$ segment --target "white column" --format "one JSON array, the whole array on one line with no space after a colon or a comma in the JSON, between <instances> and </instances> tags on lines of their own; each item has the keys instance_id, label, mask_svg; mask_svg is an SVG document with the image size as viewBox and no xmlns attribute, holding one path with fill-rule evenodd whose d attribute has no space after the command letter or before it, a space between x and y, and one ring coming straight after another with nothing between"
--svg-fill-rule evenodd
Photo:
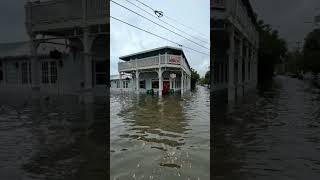
<instances>
[{"instance_id":1,"label":"white column","mask_svg":"<svg viewBox=\"0 0 320 180\"><path fill-rule=\"evenodd\" d=\"M6 85L7 81L7 71L6 73L7 69L7 63L4 59L4 61L2 61L2 67L3 81L2 80L3 85Z\"/></svg>"},{"instance_id":2,"label":"white column","mask_svg":"<svg viewBox=\"0 0 320 180\"><path fill-rule=\"evenodd\" d=\"M163 87L162 78L162 71L160 67L159 69L158 75L159 79L159 96L162 96L162 88L163 90L162 85Z\"/></svg>"},{"instance_id":3,"label":"white column","mask_svg":"<svg viewBox=\"0 0 320 180\"><path fill-rule=\"evenodd\" d=\"M86 27L82 30L84 30L83 38L84 54L83 60L84 72L84 87L81 100L86 103L89 103L93 101L93 96L92 87L93 89L92 82L92 59L90 55L91 45L91 40L89 36L89 29L90 28Z\"/></svg>"},{"instance_id":4,"label":"white column","mask_svg":"<svg viewBox=\"0 0 320 180\"><path fill-rule=\"evenodd\" d=\"M182 69L181 74L181 94L183 94L184 90L184 73Z\"/></svg>"},{"instance_id":5,"label":"white column","mask_svg":"<svg viewBox=\"0 0 320 180\"><path fill-rule=\"evenodd\" d=\"M119 76L119 84L120 86L119 87L121 91L122 89L122 76L120 71Z\"/></svg>"},{"instance_id":6,"label":"white column","mask_svg":"<svg viewBox=\"0 0 320 180\"><path fill-rule=\"evenodd\" d=\"M139 81L140 83L139 78L139 73L137 69L136 71L136 92L139 93Z\"/></svg>"},{"instance_id":7,"label":"white column","mask_svg":"<svg viewBox=\"0 0 320 180\"><path fill-rule=\"evenodd\" d=\"M235 46L234 37L234 28L232 27L230 27L229 32L229 47L230 45L228 52L228 100L231 101L235 100L235 94L234 77L234 55L235 49L234 51Z\"/></svg>"},{"instance_id":8,"label":"white column","mask_svg":"<svg viewBox=\"0 0 320 180\"><path fill-rule=\"evenodd\" d=\"M38 46L36 42L35 41L35 36L31 37L30 45L31 47L31 55L32 53L31 61L31 68L32 76L31 74L32 82L32 97L35 98L39 98L40 96L40 80L41 76L40 71L40 64L39 60L37 56L37 48Z\"/></svg>"},{"instance_id":9,"label":"white column","mask_svg":"<svg viewBox=\"0 0 320 180\"><path fill-rule=\"evenodd\" d=\"M243 94L243 84L242 77L243 73L242 70L243 60L244 56L243 58L244 39L242 37L239 42L239 48L240 52L238 60L237 58L238 64L238 77L237 88L238 86L237 91L238 97L241 97Z\"/></svg>"}]
</instances>

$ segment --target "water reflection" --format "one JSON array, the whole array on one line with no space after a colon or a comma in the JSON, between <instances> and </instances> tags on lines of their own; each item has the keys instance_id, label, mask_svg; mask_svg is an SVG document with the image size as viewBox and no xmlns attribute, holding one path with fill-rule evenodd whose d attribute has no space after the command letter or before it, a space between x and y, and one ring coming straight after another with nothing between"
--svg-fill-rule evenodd
<instances>
[{"instance_id":1,"label":"water reflection","mask_svg":"<svg viewBox=\"0 0 320 180\"><path fill-rule=\"evenodd\" d=\"M256 93L256 97L241 103L243 104L236 106L232 113L227 114L227 120L216 125L214 129L214 159L213 166L215 179L311 179L317 179L320 174L319 164L320 160L317 155L319 150L318 144L319 140L319 129L314 127L319 127L319 112L320 104L318 91L310 83L290 78L280 76L275 79L271 86L265 87Z\"/></svg>"},{"instance_id":2,"label":"water reflection","mask_svg":"<svg viewBox=\"0 0 320 180\"><path fill-rule=\"evenodd\" d=\"M139 179L184 179L188 178L193 179L209 179L209 93L207 89L200 86L196 92L188 93L183 96L172 96L158 97L130 94L116 94L111 97L111 179L127 179L133 177Z\"/></svg>"},{"instance_id":3,"label":"water reflection","mask_svg":"<svg viewBox=\"0 0 320 180\"><path fill-rule=\"evenodd\" d=\"M137 139L148 142L161 143L171 146L176 147L180 146L184 144L182 136L186 131L187 122L185 120L185 116L183 110L180 103L181 99L180 97L170 97L156 98L148 96L137 97L140 99L135 103L134 102L130 108L121 110L118 115L123 117L125 119L124 122L128 124L130 128L127 130L135 133L121 135L121 137L126 137Z\"/></svg>"},{"instance_id":4,"label":"water reflection","mask_svg":"<svg viewBox=\"0 0 320 180\"><path fill-rule=\"evenodd\" d=\"M106 107L104 103L88 105L78 104L77 98L67 97L60 98L54 97L34 101L20 98L8 99L1 97L2 109L0 116L0 134L5 135L2 140L0 156L5 156L6 161L0 162L0 167L10 168L10 172L5 174L11 179L62 179L106 179L108 176L106 169L108 156L105 151L106 137L107 118Z\"/></svg>"}]
</instances>

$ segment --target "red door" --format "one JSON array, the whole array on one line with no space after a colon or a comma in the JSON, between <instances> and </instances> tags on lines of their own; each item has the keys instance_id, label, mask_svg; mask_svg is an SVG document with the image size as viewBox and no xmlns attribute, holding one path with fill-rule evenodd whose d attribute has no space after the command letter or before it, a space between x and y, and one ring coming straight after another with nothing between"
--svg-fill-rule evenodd
<instances>
[{"instance_id":1,"label":"red door","mask_svg":"<svg viewBox=\"0 0 320 180\"><path fill-rule=\"evenodd\" d=\"M169 92L170 88L170 82L168 81L163 81L163 95L167 94Z\"/></svg>"}]
</instances>

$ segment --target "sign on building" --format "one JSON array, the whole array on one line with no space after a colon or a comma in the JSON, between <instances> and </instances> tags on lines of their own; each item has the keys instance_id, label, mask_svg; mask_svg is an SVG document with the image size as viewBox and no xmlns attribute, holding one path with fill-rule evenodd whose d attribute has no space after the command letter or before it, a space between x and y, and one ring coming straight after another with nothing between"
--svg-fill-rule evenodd
<instances>
[{"instance_id":1,"label":"sign on building","mask_svg":"<svg viewBox=\"0 0 320 180\"><path fill-rule=\"evenodd\" d=\"M171 64L175 64L180 65L181 63L181 57L180 56L170 55L169 58L169 63Z\"/></svg>"}]
</instances>

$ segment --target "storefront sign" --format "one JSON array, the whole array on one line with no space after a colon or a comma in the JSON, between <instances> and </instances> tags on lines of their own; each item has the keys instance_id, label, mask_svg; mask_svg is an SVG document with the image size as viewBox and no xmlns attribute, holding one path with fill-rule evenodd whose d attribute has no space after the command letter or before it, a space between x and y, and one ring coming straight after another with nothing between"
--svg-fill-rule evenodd
<instances>
[{"instance_id":1,"label":"storefront sign","mask_svg":"<svg viewBox=\"0 0 320 180\"><path fill-rule=\"evenodd\" d=\"M169 63L172 64L179 64L177 65L181 64L181 57L180 56L176 56L170 55L169 58Z\"/></svg>"}]
</instances>

